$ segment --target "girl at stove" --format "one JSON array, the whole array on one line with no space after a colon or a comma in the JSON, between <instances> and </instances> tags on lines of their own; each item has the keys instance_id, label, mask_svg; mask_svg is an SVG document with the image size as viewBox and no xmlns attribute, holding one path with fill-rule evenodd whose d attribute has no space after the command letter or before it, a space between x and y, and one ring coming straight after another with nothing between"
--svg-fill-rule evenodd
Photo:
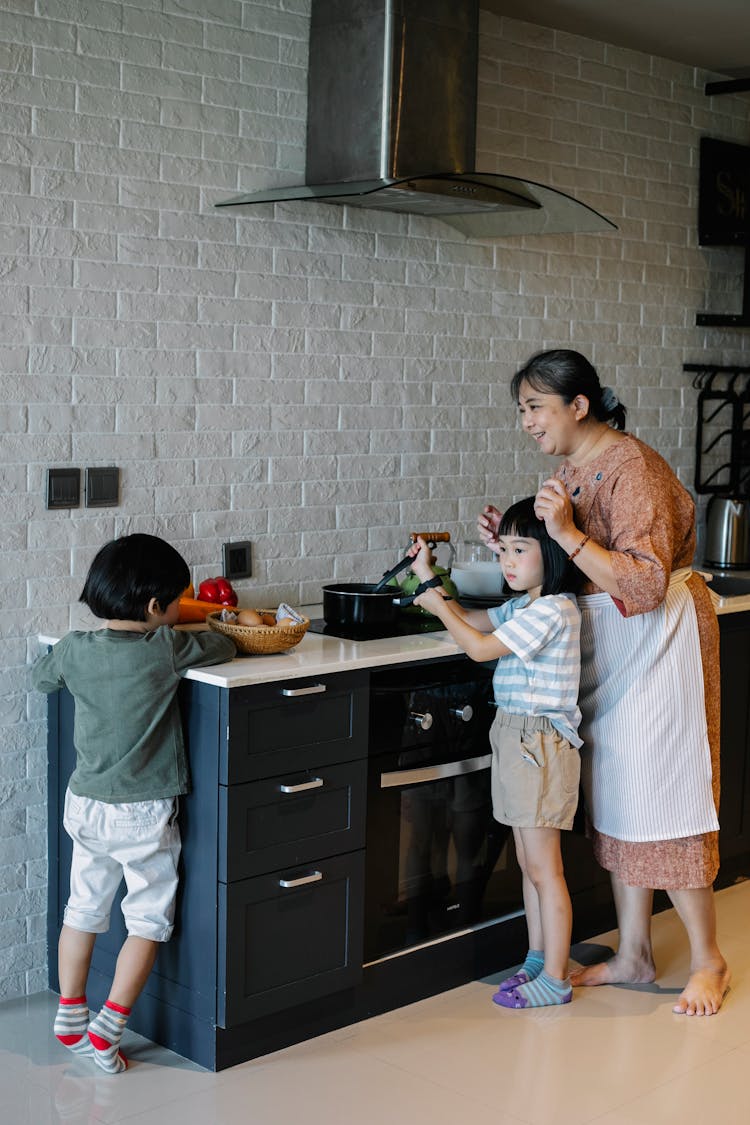
<instances>
[{"instance_id":1,"label":"girl at stove","mask_svg":"<svg viewBox=\"0 0 750 1125\"><path fill-rule=\"evenodd\" d=\"M569 1003L573 995L568 971L573 911L561 859L560 832L571 828L577 805L580 769L579 738L580 615L574 593L579 579L565 552L548 536L544 522L535 516L533 496L511 506L504 514L498 533L499 557L506 585L516 595L495 609L467 610L448 597L431 572L429 546L420 538L416 542L412 567L421 581L415 603L436 616L471 659L481 662L497 660L493 683L497 713L490 732L492 752L491 786L494 818L512 827L521 874L530 948L520 970L502 981L492 1000L503 1007L516 1009Z\"/></svg>"}]
</instances>

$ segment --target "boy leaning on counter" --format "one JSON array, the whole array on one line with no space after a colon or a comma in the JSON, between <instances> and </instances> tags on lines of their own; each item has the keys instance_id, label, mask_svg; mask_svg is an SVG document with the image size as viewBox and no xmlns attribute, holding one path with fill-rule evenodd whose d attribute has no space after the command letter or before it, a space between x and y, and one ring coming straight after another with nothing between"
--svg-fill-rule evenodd
<instances>
[{"instance_id":1,"label":"boy leaning on counter","mask_svg":"<svg viewBox=\"0 0 750 1125\"><path fill-rule=\"evenodd\" d=\"M180 595L190 582L188 564L172 546L154 535L133 534L111 541L99 550L89 570L80 598L105 625L99 630L70 632L33 665L33 685L45 694L67 687L75 701L74 741L77 761L66 792L63 825L73 841L70 889L58 946L60 1001L53 1029L58 1040L78 1055L91 1056L98 1067L111 1075L126 1070L128 1061L118 1048L128 1017L152 970L160 943L170 940L173 928L181 842L177 818L179 796L189 791L189 775L176 694L181 678L189 668L225 662L235 656L234 642L219 633L176 631ZM99 1014L89 1023L86 989L96 934L108 931L112 902L124 876L126 887L122 908L128 935L119 953L109 996Z\"/></svg>"}]
</instances>

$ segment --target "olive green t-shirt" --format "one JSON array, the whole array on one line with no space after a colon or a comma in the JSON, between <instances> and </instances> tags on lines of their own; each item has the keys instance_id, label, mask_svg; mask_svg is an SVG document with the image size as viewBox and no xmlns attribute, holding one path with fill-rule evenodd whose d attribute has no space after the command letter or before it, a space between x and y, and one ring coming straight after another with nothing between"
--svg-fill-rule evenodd
<instances>
[{"instance_id":1,"label":"olive green t-shirt","mask_svg":"<svg viewBox=\"0 0 750 1125\"><path fill-rule=\"evenodd\" d=\"M189 668L229 661L237 651L231 640L217 633L178 631L164 625L149 633L112 630L72 631L34 664L31 678L36 689L48 693L67 687L75 701L74 740L77 761L68 785L74 794L110 803L126 803L165 798L189 791L189 773L176 694L180 679Z\"/></svg>"}]
</instances>

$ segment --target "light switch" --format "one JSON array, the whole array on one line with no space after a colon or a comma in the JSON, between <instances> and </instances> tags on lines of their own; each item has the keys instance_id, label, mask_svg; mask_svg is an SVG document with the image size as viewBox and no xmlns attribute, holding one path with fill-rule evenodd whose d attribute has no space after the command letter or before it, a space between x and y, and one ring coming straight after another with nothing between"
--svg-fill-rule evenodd
<instances>
[{"instance_id":1,"label":"light switch","mask_svg":"<svg viewBox=\"0 0 750 1125\"><path fill-rule=\"evenodd\" d=\"M81 473L79 468L48 468L47 473L47 484L46 505L47 509L74 508L81 506L80 479Z\"/></svg>"},{"instance_id":2,"label":"light switch","mask_svg":"<svg viewBox=\"0 0 750 1125\"><path fill-rule=\"evenodd\" d=\"M237 542L223 544L223 570L224 576L230 579L234 578L238 579L250 577L252 573L251 546L250 541L239 541Z\"/></svg>"},{"instance_id":3,"label":"light switch","mask_svg":"<svg viewBox=\"0 0 750 1125\"><path fill-rule=\"evenodd\" d=\"M86 471L85 481L86 499L86 507L109 506L117 506L119 502L119 468L113 467L88 467Z\"/></svg>"}]
</instances>

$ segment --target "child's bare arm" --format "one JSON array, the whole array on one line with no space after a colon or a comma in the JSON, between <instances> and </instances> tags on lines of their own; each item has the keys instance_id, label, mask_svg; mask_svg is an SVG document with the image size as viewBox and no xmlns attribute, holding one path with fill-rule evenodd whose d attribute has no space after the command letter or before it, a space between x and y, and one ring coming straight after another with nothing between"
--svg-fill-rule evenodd
<instances>
[{"instance_id":1,"label":"child's bare arm","mask_svg":"<svg viewBox=\"0 0 750 1125\"><path fill-rule=\"evenodd\" d=\"M430 588L416 598L414 603L426 609L439 618L457 644L461 646L469 657L478 662L490 661L511 653L510 649L491 633L484 632L476 626L482 622L489 626L490 622L486 611L466 611L452 600L446 600L436 588Z\"/></svg>"}]
</instances>

